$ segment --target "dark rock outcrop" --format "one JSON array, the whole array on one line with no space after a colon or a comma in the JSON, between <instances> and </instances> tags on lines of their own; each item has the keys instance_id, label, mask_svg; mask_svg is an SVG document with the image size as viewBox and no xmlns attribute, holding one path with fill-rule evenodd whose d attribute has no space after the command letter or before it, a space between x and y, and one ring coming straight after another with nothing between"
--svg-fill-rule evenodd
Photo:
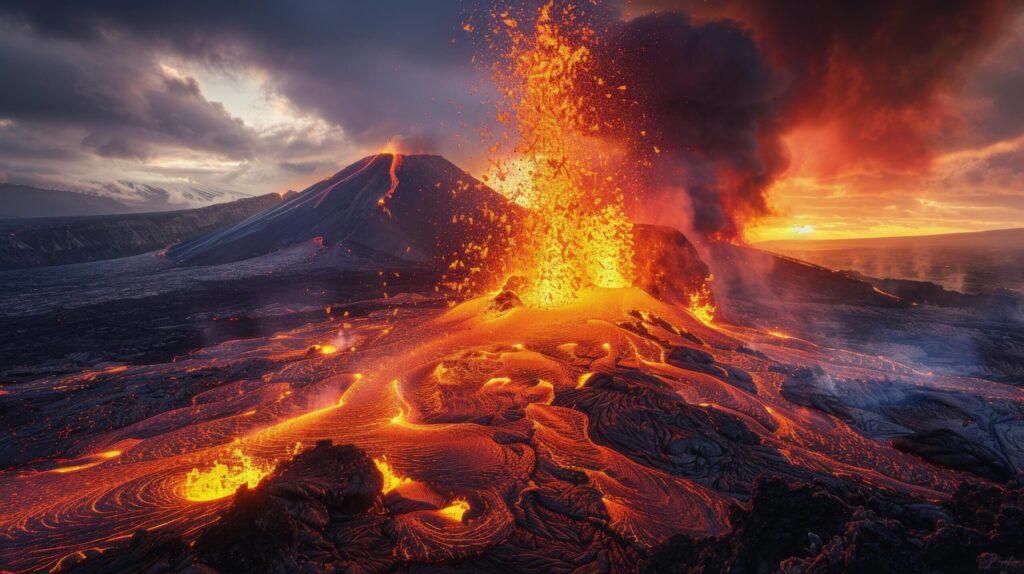
<instances>
[{"instance_id":1,"label":"dark rock outcrop","mask_svg":"<svg viewBox=\"0 0 1024 574\"><path fill-rule=\"evenodd\" d=\"M702 288L709 273L708 265L702 260L694 246L681 232L671 227L640 224L635 224L633 228L634 252L633 262L636 270L636 285L657 298L667 302L688 304L690 293L698 292Z\"/></svg>"},{"instance_id":2,"label":"dark rock outcrop","mask_svg":"<svg viewBox=\"0 0 1024 574\"><path fill-rule=\"evenodd\" d=\"M729 517L733 528L722 536L700 539L679 535L653 550L645 568L648 574L688 574L781 572L785 574L900 573L1021 572L1021 561L1024 556L1024 490L1014 486L1004 488L964 483L949 501L941 505L904 498L891 499L884 491L850 490L835 483L790 484L778 478L760 479L746 508L737 507Z\"/></svg>"},{"instance_id":3,"label":"dark rock outcrop","mask_svg":"<svg viewBox=\"0 0 1024 574\"><path fill-rule=\"evenodd\" d=\"M65 571L77 574L165 572L216 573L221 574L263 572L316 572L335 571L347 561L330 540L329 527L343 522L357 520L378 501L383 479L372 461L363 451L352 445L334 446L328 441L323 441L281 465L255 489L250 490L243 486L217 521L204 529L191 547L179 536L167 531L137 533L128 545L68 566Z\"/></svg>"},{"instance_id":4,"label":"dark rock outcrop","mask_svg":"<svg viewBox=\"0 0 1024 574\"><path fill-rule=\"evenodd\" d=\"M918 432L894 439L892 443L895 448L917 455L934 464L967 471L987 479L998 481L1007 481L1013 477L1014 473L996 452L949 429L940 428L933 430Z\"/></svg>"},{"instance_id":5,"label":"dark rock outcrop","mask_svg":"<svg viewBox=\"0 0 1024 574\"><path fill-rule=\"evenodd\" d=\"M375 503L382 486L382 478L369 457L355 446L333 446L328 442L321 442L314 448L279 466L269 479L252 491L245 489L239 491L231 507L213 524L202 533L195 544L199 562L210 566L222 573L294 571L301 567L311 571L324 571L341 562L341 557L324 537L324 533L333 516L353 516L366 512Z\"/></svg>"}]
</instances>

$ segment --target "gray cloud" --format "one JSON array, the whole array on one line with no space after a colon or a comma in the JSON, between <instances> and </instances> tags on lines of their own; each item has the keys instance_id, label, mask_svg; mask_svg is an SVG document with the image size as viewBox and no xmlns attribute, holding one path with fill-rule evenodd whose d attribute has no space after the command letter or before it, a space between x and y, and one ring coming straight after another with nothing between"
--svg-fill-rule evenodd
<instances>
[{"instance_id":1,"label":"gray cloud","mask_svg":"<svg viewBox=\"0 0 1024 574\"><path fill-rule=\"evenodd\" d=\"M157 50L167 50L216 66L255 65L270 71L274 85L295 104L343 127L352 138L371 142L412 129L435 128L442 122L452 125L460 120L459 105L478 108L467 87L477 78L471 62L472 49L467 41L454 41L464 10L457 1L405 3L372 1L336 2L324 0L285 4L269 1L243 1L158 3L141 8L136 2L117 1L77 2L7 2L8 15L27 24L38 35L53 36L94 49L116 37L121 44L128 38ZM473 114L473 121L484 116Z\"/></svg>"},{"instance_id":2,"label":"gray cloud","mask_svg":"<svg viewBox=\"0 0 1024 574\"><path fill-rule=\"evenodd\" d=\"M101 178L95 158L105 158L157 176L169 169L146 164L154 158L182 153L239 162L239 166L214 173L192 170L185 175L225 184L261 187L260 192L337 166L360 148L376 146L396 137L459 158L458 139L438 136L438 132L473 131L490 116L491 109L470 88L480 80L471 61L472 48L458 30L464 10L457 1L422 3L313 1L285 5L277 2L198 2L157 3L143 7L134 2L5 2L0 8L0 111L0 120L11 123L0 131L0 171L35 182L46 169L88 170L90 177ZM312 134L307 125L280 125L260 130L248 126L206 95L195 79L166 73L159 64L169 57L225 73L249 69L266 73L266 88L286 99L295 109L326 126ZM31 144L7 140L16 133L48 134L49 142L34 137ZM32 159L29 163L11 162L16 155ZM67 179L68 174L51 174L46 180Z\"/></svg>"},{"instance_id":3,"label":"gray cloud","mask_svg":"<svg viewBox=\"0 0 1024 574\"><path fill-rule=\"evenodd\" d=\"M223 106L205 99L194 79L165 77L147 50L125 50L122 44L106 40L98 41L88 50L83 50L73 42L37 39L25 31L6 30L0 39L0 68L5 89L0 92L0 114L22 125L59 125L76 128L82 132L81 144L84 149L104 157L146 159L154 146L176 146L240 159L250 157L254 143L254 133L224 110Z\"/></svg>"}]
</instances>

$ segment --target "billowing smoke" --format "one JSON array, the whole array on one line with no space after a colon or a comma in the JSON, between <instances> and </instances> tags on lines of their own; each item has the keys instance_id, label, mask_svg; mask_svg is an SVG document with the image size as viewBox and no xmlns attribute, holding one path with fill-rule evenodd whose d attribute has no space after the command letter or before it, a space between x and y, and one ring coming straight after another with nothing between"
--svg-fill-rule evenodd
<instances>
[{"instance_id":1,"label":"billowing smoke","mask_svg":"<svg viewBox=\"0 0 1024 574\"><path fill-rule=\"evenodd\" d=\"M634 156L651 164L639 186L643 191L639 207L648 219L676 218L681 210L690 227L704 235L735 236L743 219L766 213L765 190L787 165L785 150L780 138L779 107L788 85L785 79L766 62L751 35L732 20L695 25L681 13L660 13L641 17L614 28L599 57L601 71L613 87L624 86L634 105L626 105L614 113L628 115L631 120L614 124L626 127L616 136L627 143Z\"/></svg>"},{"instance_id":2,"label":"billowing smoke","mask_svg":"<svg viewBox=\"0 0 1024 574\"><path fill-rule=\"evenodd\" d=\"M750 23L757 37L776 63L793 77L783 121L790 126L813 124L827 127L833 135L832 167L870 164L884 168L911 169L927 167L944 134L955 132L959 119L946 98L960 87L965 71L976 56L998 38L1003 27L1012 22L1011 13L1020 5L1001 0L902 1L870 0L858 2L809 2L801 0L784 0L770 3L747 0L734 5L735 15Z\"/></svg>"},{"instance_id":3,"label":"billowing smoke","mask_svg":"<svg viewBox=\"0 0 1024 574\"><path fill-rule=\"evenodd\" d=\"M1003 0L966 0L936 3L922 0L898 3L880 0L852 3L740 0L711 4L674 3L671 7L693 13L695 20L681 12L656 12L611 26L597 56L599 70L611 87L624 86L633 103L610 112L629 119L614 125L629 126L612 135L636 158L650 164L638 186L637 217L685 226L701 234L725 239L738 238L747 219L770 212L765 193L790 163L783 137L806 127L815 131L810 147L819 168L828 171L865 166L906 171L925 169L946 135L962 127L948 102L969 62L999 35L999 27L1012 20L1009 12L1016 8ZM659 2L656 9L670 8Z\"/></svg>"}]
</instances>

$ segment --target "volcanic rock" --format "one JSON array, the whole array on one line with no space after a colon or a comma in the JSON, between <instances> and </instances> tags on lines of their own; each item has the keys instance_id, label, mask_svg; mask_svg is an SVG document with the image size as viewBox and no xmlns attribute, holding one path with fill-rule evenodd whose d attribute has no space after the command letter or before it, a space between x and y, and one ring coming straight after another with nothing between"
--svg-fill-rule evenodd
<instances>
[{"instance_id":1,"label":"volcanic rock","mask_svg":"<svg viewBox=\"0 0 1024 574\"><path fill-rule=\"evenodd\" d=\"M963 483L952 499L940 507L905 498L888 500L880 491L848 490L837 483L790 484L778 478L766 477L757 482L747 508L736 507L729 518L733 528L722 536L698 539L679 534L652 551L645 571L652 574L709 574L715 572L781 572L786 574L901 573L1019 572L1024 552L1021 499L1024 491L1015 487L1006 489Z\"/></svg>"},{"instance_id":2,"label":"volcanic rock","mask_svg":"<svg viewBox=\"0 0 1024 574\"><path fill-rule=\"evenodd\" d=\"M128 546L102 554L71 567L66 571L76 573L122 573L152 571L238 573L263 572L330 571L345 561L327 538L326 529L333 522L344 521L365 513L378 499L384 481L371 459L361 450L351 445L332 446L330 441L323 441L281 465L255 489L241 488L228 508L220 516L219 520L202 531L191 549L178 536L165 532L138 532Z\"/></svg>"},{"instance_id":3,"label":"volcanic rock","mask_svg":"<svg viewBox=\"0 0 1024 574\"><path fill-rule=\"evenodd\" d=\"M1013 477L1013 473L994 451L965 437L954 431L946 428L942 428L914 433L893 439L892 443L895 448L920 456L933 463L952 468L962 469L987 479L999 481L1006 481Z\"/></svg>"},{"instance_id":4,"label":"volcanic rock","mask_svg":"<svg viewBox=\"0 0 1024 574\"><path fill-rule=\"evenodd\" d=\"M657 298L667 302L688 304L689 295L700 290L709 274L708 266L701 258L693 244L679 231L671 227L640 224L635 224L633 228L634 252L633 261L636 272L635 284Z\"/></svg>"},{"instance_id":5,"label":"volcanic rock","mask_svg":"<svg viewBox=\"0 0 1024 574\"><path fill-rule=\"evenodd\" d=\"M850 519L851 510L844 502L819 486L803 485L792 487L782 479L770 478L756 482L751 496L749 510L738 508L730 514L731 531L722 537L697 540L685 535L675 536L653 552L646 571L650 573L669 574L727 572L776 572L780 563L787 557L807 555L821 541L827 541L842 531L844 524Z\"/></svg>"}]
</instances>

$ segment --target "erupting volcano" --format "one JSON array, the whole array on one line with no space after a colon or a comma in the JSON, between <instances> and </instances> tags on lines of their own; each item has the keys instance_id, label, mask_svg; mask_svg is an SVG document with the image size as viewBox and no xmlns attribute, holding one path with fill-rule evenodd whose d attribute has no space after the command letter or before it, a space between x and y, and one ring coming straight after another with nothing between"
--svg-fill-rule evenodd
<instances>
[{"instance_id":1,"label":"erupting volcano","mask_svg":"<svg viewBox=\"0 0 1024 574\"><path fill-rule=\"evenodd\" d=\"M551 2L475 13L458 26L479 44L476 63L493 81L497 116L480 137L488 156L479 179L442 157L388 145L306 188L151 254L9 273L3 293L13 302L0 321L22 346L1 349L18 360L0 367L0 571L82 573L386 572L737 573L1024 571L1024 395L1024 338L1018 293L963 294L925 283L833 270L740 244L742 223L768 209L760 194L779 170L767 97L705 106L708 121L691 125L691 101L658 100L681 86L659 87L627 66L657 67L661 60L637 61L641 30L658 39L702 26L659 16L609 22L608 6ZM644 223L667 191L663 181L681 172L692 191L687 229ZM729 20L679 41L697 52L740 34L744 51L756 43ZM742 157L724 158L726 148L745 146ZM731 137L724 125L757 133ZM14 295L27 284L43 295ZM718 209L721 221L699 218Z\"/></svg>"}]
</instances>

